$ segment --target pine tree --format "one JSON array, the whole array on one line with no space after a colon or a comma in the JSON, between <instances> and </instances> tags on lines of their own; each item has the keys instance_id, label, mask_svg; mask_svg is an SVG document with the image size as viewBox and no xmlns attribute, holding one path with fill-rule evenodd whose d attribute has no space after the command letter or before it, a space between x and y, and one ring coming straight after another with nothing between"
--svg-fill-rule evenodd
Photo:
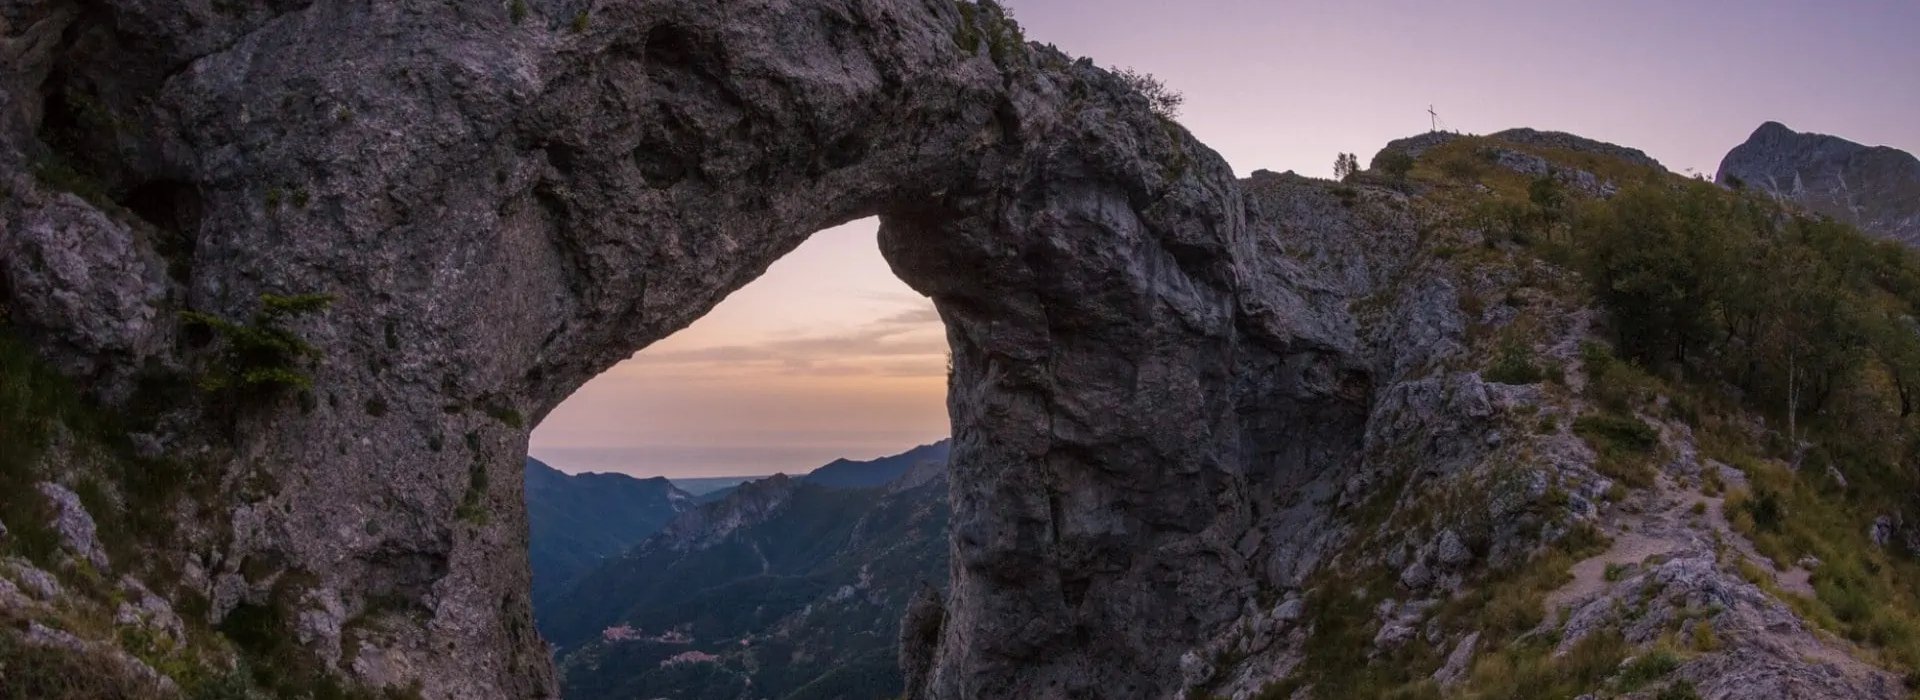
<instances>
[{"instance_id":1,"label":"pine tree","mask_svg":"<svg viewBox=\"0 0 1920 700\"><path fill-rule=\"evenodd\" d=\"M1349 153L1337 154L1334 170L1335 179L1344 181L1360 170L1359 169L1356 155Z\"/></svg>"}]
</instances>

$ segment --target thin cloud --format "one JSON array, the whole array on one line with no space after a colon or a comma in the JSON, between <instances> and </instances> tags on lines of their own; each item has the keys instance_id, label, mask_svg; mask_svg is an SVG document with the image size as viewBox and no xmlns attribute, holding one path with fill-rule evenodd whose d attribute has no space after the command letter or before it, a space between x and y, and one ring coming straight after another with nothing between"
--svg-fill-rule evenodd
<instances>
[{"instance_id":1,"label":"thin cloud","mask_svg":"<svg viewBox=\"0 0 1920 700\"><path fill-rule=\"evenodd\" d=\"M670 371L677 376L696 377L764 372L790 375L916 377L944 375L944 359L948 346L937 313L929 307L899 311L842 333L771 339L761 342L666 351L641 352L628 362L634 367Z\"/></svg>"},{"instance_id":2,"label":"thin cloud","mask_svg":"<svg viewBox=\"0 0 1920 700\"><path fill-rule=\"evenodd\" d=\"M930 307L899 312L881 319L876 323L890 325L923 325L940 323L941 320L936 309Z\"/></svg>"},{"instance_id":3,"label":"thin cloud","mask_svg":"<svg viewBox=\"0 0 1920 700\"><path fill-rule=\"evenodd\" d=\"M732 345L653 353L641 352L633 361L650 364L681 364L690 363L816 360L913 355L935 355L944 353L947 347L943 336L899 338L918 329L893 328L875 329L870 328L843 335L776 340L753 344Z\"/></svg>"}]
</instances>

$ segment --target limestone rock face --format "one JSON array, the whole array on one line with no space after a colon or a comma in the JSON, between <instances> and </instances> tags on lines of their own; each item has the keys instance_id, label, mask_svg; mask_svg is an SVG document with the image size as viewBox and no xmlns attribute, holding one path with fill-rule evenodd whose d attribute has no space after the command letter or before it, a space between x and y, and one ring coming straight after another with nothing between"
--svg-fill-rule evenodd
<instances>
[{"instance_id":1,"label":"limestone rock face","mask_svg":"<svg viewBox=\"0 0 1920 700\"><path fill-rule=\"evenodd\" d=\"M1887 147L1869 147L1834 136L1797 132L1775 121L1761 125L1746 142L1730 151L1722 162L1715 179L1722 185L1742 184L1801 205L1813 211L1853 225L1866 232L1910 245L1920 245L1920 160L1906 152Z\"/></svg>"},{"instance_id":2,"label":"limestone rock face","mask_svg":"<svg viewBox=\"0 0 1920 700\"><path fill-rule=\"evenodd\" d=\"M215 619L239 604L286 603L312 656L369 687L418 688L430 699L552 696L550 661L529 620L520 470L528 428L591 376L695 319L818 229L878 214L883 250L899 275L938 306L954 348L954 587L920 694L930 697L1153 696L1179 685L1179 653L1234 619L1249 565L1233 546L1247 525L1248 421L1322 415L1324 405L1358 405L1336 351L1278 326L1242 289L1255 281L1238 187L1225 164L1110 73L1032 44L992 5L902 0L458 3L260 2L237 8L161 0L134 0L103 8L62 0L6 0L0 169L8 189L0 247L10 321L66 366L107 386L130 386L144 368L191 374L212 352L184 335L176 313L187 309L243 322L271 295L331 294L330 308L289 325L320 352L311 390L219 417L176 414L156 442L176 451L214 444L227 489L216 536L195 542ZM363 633L333 635L334 623L372 616Z\"/></svg>"}]
</instances>

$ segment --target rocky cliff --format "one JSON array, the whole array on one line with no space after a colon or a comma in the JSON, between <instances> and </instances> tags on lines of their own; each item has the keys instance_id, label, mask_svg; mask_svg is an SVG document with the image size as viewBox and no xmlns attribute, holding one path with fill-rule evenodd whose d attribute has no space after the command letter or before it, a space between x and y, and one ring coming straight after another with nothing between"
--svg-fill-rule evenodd
<instances>
[{"instance_id":1,"label":"rocky cliff","mask_svg":"<svg viewBox=\"0 0 1920 700\"><path fill-rule=\"evenodd\" d=\"M1246 255L1237 189L1225 164L1110 73L1034 44L995 5L911 0L787 2L596 4L539 0L482 6L431 2L214 4L9 1L4 115L5 233L0 239L10 324L109 406L130 406L145 378L183 377L139 440L226 485L252 480L260 489L214 488L208 516L152 556L197 561L207 575L184 584L210 599L209 620L256 608L322 670L368 688L416 688L427 697L534 697L554 692L548 658L529 621L520 469L528 428L583 381L700 315L817 229L880 214L886 255L906 282L937 301L955 347L956 576L948 628L934 691L943 696L999 696L1032 686L1086 693L1088 665L1110 659L1134 688L1163 687L1177 672L1164 646L1198 639L1229 617L1212 590L1237 563L1225 550L1241 525L1233 508L1236 432L1228 381L1235 359L1235 260Z\"/></svg>"},{"instance_id":2,"label":"rocky cliff","mask_svg":"<svg viewBox=\"0 0 1920 700\"><path fill-rule=\"evenodd\" d=\"M1906 152L1884 146L1869 147L1834 136L1797 132L1775 121L1761 125L1748 140L1728 153L1719 168L1715 180L1723 185L1751 187L1856 226L1863 231L1911 245L1920 245L1920 160Z\"/></svg>"},{"instance_id":3,"label":"rocky cliff","mask_svg":"<svg viewBox=\"0 0 1920 700\"><path fill-rule=\"evenodd\" d=\"M882 250L900 278L935 301L953 347L950 594L911 606L901 659L913 698L1249 696L1309 683L1318 697L1368 697L1373 688L1499 682L1498 668L1611 687L1693 684L1709 697L1890 696L1898 681L1782 601L1807 538L1759 537L1780 572L1742 577L1729 529L1684 503L1725 477L1688 442L1666 388L1597 406L1604 351L1585 352L1590 300L1572 291L1578 271L1520 249L1563 225L1567 198L1594 202L1666 174L1554 134L1436 144L1399 173L1341 185L1268 175L1237 183L1225 163L1114 74L1035 43L995 4L928 0L393 3L6 0L0 100L0 264L10 363L53 365L0 397L67 407L63 386L87 401L9 425L33 447L5 463L11 582L8 646L106 657L154 694L245 688L439 698L551 697L556 687L547 650L530 623L521 470L529 427L587 379L696 318L819 228L879 215ZM1883 599L1902 562L1853 558L1815 603ZM1652 649L1704 619L1717 640L1615 681L1628 649ZM1823 619L1888 649L1907 628L1852 603ZM114 651L115 629L173 629L163 610L185 610L181 642ZM1548 588L1581 611L1553 628L1536 610ZM1736 460L1767 476L1795 449ZM1597 232L1629 215L1593 205Z\"/></svg>"}]
</instances>

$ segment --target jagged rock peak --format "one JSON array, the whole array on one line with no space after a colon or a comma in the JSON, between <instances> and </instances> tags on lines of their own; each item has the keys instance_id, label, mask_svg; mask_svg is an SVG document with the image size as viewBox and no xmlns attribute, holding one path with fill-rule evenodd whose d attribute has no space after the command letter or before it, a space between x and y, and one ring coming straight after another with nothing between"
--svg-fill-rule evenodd
<instances>
[{"instance_id":1,"label":"jagged rock peak","mask_svg":"<svg viewBox=\"0 0 1920 700\"><path fill-rule=\"evenodd\" d=\"M1868 233L1912 245L1920 245L1920 159L1904 151L1884 146L1871 147L1831 135L1798 132L1778 122L1768 121L1756 129L1747 141L1731 150L1721 163L1715 178L1722 185L1749 187L1795 203L1807 209L1853 225Z\"/></svg>"}]
</instances>

